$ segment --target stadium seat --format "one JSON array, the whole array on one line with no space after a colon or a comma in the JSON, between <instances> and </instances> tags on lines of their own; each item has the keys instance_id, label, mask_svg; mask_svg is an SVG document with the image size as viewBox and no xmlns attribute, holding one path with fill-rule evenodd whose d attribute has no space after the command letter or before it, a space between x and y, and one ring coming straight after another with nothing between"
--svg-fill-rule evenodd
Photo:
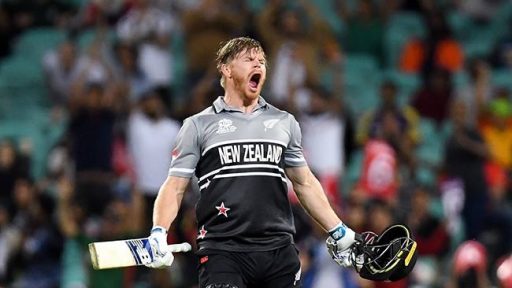
<instances>
[{"instance_id":1,"label":"stadium seat","mask_svg":"<svg viewBox=\"0 0 512 288\"><path fill-rule=\"evenodd\" d=\"M323 18L330 26L334 33L339 35L343 32L345 28L343 20L337 15L336 6L335 1L331 0L315 0L313 1L319 12ZM354 6L354 3L350 3L355 1L345 1L348 2L350 7Z\"/></svg>"},{"instance_id":2,"label":"stadium seat","mask_svg":"<svg viewBox=\"0 0 512 288\"><path fill-rule=\"evenodd\" d=\"M423 185L430 186L434 185L436 181L436 175L432 168L425 165L420 165L416 170L416 181L421 184Z\"/></svg>"},{"instance_id":3,"label":"stadium seat","mask_svg":"<svg viewBox=\"0 0 512 288\"><path fill-rule=\"evenodd\" d=\"M492 82L494 86L507 88L512 91L512 71L504 69L502 70L497 70L493 71L492 76Z\"/></svg>"},{"instance_id":4,"label":"stadium seat","mask_svg":"<svg viewBox=\"0 0 512 288\"><path fill-rule=\"evenodd\" d=\"M466 71L461 71L454 73L452 77L452 81L454 88L464 87L464 86L468 85L470 80L469 77L469 76Z\"/></svg>"},{"instance_id":5,"label":"stadium seat","mask_svg":"<svg viewBox=\"0 0 512 288\"><path fill-rule=\"evenodd\" d=\"M20 55L14 55L4 60L0 65L0 77L7 83L11 86L19 86L38 85L42 85L44 81L43 78L42 68L40 62L35 62L31 59Z\"/></svg>"},{"instance_id":6,"label":"stadium seat","mask_svg":"<svg viewBox=\"0 0 512 288\"><path fill-rule=\"evenodd\" d=\"M393 81L397 85L398 89L398 96L397 101L400 106L406 105L411 103L411 99L416 91L420 88L421 82L419 75L413 74L402 73L396 70L388 70L383 73L383 80L387 79Z\"/></svg>"},{"instance_id":7,"label":"stadium seat","mask_svg":"<svg viewBox=\"0 0 512 288\"><path fill-rule=\"evenodd\" d=\"M449 12L447 16L447 20L448 24L452 30L455 38L459 40L466 39L471 36L471 28L473 24L469 16L459 11L456 10Z\"/></svg>"},{"instance_id":8,"label":"stadium seat","mask_svg":"<svg viewBox=\"0 0 512 288\"><path fill-rule=\"evenodd\" d=\"M386 53L386 59L388 67L394 67L398 66L399 56L404 46L408 40L414 37L423 37L426 33L423 21L419 14L411 12L399 12L392 15L387 25L384 38L384 45Z\"/></svg>"},{"instance_id":9,"label":"stadium seat","mask_svg":"<svg viewBox=\"0 0 512 288\"><path fill-rule=\"evenodd\" d=\"M99 39L99 37L104 37L108 44L110 44L114 43L115 35L114 31L110 30L104 35L101 35L99 31L95 29L91 29L83 31L78 35L77 40L77 46L82 50L84 50L88 48L94 41Z\"/></svg>"},{"instance_id":10,"label":"stadium seat","mask_svg":"<svg viewBox=\"0 0 512 288\"><path fill-rule=\"evenodd\" d=\"M381 74L377 62L373 57L365 55L350 55L345 59L344 68L344 75L345 95L344 99L350 110L355 116L359 116L364 112L374 108L379 104L378 92L378 88L380 84Z\"/></svg>"},{"instance_id":11,"label":"stadium seat","mask_svg":"<svg viewBox=\"0 0 512 288\"><path fill-rule=\"evenodd\" d=\"M60 30L53 28L36 28L27 31L19 37L14 46L14 53L20 57L28 58L32 61L40 62L44 53L58 46L66 37L66 33Z\"/></svg>"},{"instance_id":12,"label":"stadium seat","mask_svg":"<svg viewBox=\"0 0 512 288\"><path fill-rule=\"evenodd\" d=\"M174 76L173 83L169 83L173 89L173 97L178 97L186 95L185 90L186 76L187 60L186 62L185 40L184 35L182 31L178 31L172 35L172 40L171 47L171 52L173 56L173 68L172 66ZM177 99L179 102L186 99Z\"/></svg>"},{"instance_id":13,"label":"stadium seat","mask_svg":"<svg viewBox=\"0 0 512 288\"><path fill-rule=\"evenodd\" d=\"M439 128L433 120L422 118L419 125L420 132L422 136L422 141L416 149L416 155L421 163L423 163L429 166L436 166L440 165L444 156L444 152L445 140L442 133L439 133Z\"/></svg>"},{"instance_id":14,"label":"stadium seat","mask_svg":"<svg viewBox=\"0 0 512 288\"><path fill-rule=\"evenodd\" d=\"M346 169L343 176L342 185L343 186L342 190L344 195L346 196L349 194L353 187L359 180L361 172L363 159L363 152L362 148L357 150L353 151L349 162L346 163Z\"/></svg>"}]
</instances>

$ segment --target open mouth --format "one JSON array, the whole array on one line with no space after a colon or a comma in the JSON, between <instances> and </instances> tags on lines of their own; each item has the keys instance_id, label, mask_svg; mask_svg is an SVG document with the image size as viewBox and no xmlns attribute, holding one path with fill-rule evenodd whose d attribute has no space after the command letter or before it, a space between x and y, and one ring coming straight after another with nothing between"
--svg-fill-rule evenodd
<instances>
[{"instance_id":1,"label":"open mouth","mask_svg":"<svg viewBox=\"0 0 512 288\"><path fill-rule=\"evenodd\" d=\"M261 75L262 74L256 73L251 76L249 81L249 85L252 89L256 89L260 83Z\"/></svg>"}]
</instances>

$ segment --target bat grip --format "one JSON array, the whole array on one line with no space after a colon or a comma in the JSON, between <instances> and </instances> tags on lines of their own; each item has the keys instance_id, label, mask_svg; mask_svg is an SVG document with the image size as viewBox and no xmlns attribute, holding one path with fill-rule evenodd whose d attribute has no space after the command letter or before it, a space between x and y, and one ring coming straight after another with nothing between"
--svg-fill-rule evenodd
<instances>
[{"instance_id":1,"label":"bat grip","mask_svg":"<svg viewBox=\"0 0 512 288\"><path fill-rule=\"evenodd\" d=\"M174 244L168 245L169 251L173 253L182 252L187 252L192 250L192 248L190 244L186 242L185 242L178 244Z\"/></svg>"}]
</instances>

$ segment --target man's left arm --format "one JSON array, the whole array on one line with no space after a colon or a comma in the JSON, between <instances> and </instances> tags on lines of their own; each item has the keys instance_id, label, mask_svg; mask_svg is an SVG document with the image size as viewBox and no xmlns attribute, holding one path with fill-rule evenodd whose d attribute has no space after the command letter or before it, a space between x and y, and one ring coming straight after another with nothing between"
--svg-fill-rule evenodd
<instances>
[{"instance_id":1,"label":"man's left arm","mask_svg":"<svg viewBox=\"0 0 512 288\"><path fill-rule=\"evenodd\" d=\"M292 167L286 168L286 173L293 185L293 188L301 204L308 213L324 230L328 231L340 223L341 221L332 208L326 196L320 183L310 170L308 166L300 166L298 167Z\"/></svg>"},{"instance_id":2,"label":"man's left arm","mask_svg":"<svg viewBox=\"0 0 512 288\"><path fill-rule=\"evenodd\" d=\"M348 267L352 265L349 255L350 253L348 249L356 242L356 236L355 232L341 221L332 208L326 196L320 183L310 170L308 166L299 166L297 167L291 167L286 169L286 174L291 181L296 194L302 206L307 212L322 228L328 232L329 236L326 241L327 247L332 258L341 266Z\"/></svg>"},{"instance_id":3,"label":"man's left arm","mask_svg":"<svg viewBox=\"0 0 512 288\"><path fill-rule=\"evenodd\" d=\"M290 132L291 138L288 146L284 154L286 173L291 182L301 204L310 216L325 230L330 234L326 242L330 253L334 260L339 264L345 266L351 265L346 260L343 252L346 251L354 244L356 235L354 231L345 225L336 214L332 208L327 198L321 185L309 168L304 158L301 145L301 133L299 125L293 116L290 115Z\"/></svg>"}]
</instances>

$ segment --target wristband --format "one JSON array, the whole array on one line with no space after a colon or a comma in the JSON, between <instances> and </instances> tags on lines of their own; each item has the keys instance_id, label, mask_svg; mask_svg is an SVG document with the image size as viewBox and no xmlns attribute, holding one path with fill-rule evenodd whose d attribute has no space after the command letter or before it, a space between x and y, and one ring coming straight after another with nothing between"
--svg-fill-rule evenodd
<instances>
[{"instance_id":1,"label":"wristband","mask_svg":"<svg viewBox=\"0 0 512 288\"><path fill-rule=\"evenodd\" d=\"M162 233L167 234L167 230L163 227L161 226L154 226L151 230L151 234L156 233Z\"/></svg>"},{"instance_id":2,"label":"wristband","mask_svg":"<svg viewBox=\"0 0 512 288\"><path fill-rule=\"evenodd\" d=\"M345 236L347 228L347 226L342 222L340 222L340 223L330 230L328 232L331 237L336 241L341 239Z\"/></svg>"}]
</instances>

